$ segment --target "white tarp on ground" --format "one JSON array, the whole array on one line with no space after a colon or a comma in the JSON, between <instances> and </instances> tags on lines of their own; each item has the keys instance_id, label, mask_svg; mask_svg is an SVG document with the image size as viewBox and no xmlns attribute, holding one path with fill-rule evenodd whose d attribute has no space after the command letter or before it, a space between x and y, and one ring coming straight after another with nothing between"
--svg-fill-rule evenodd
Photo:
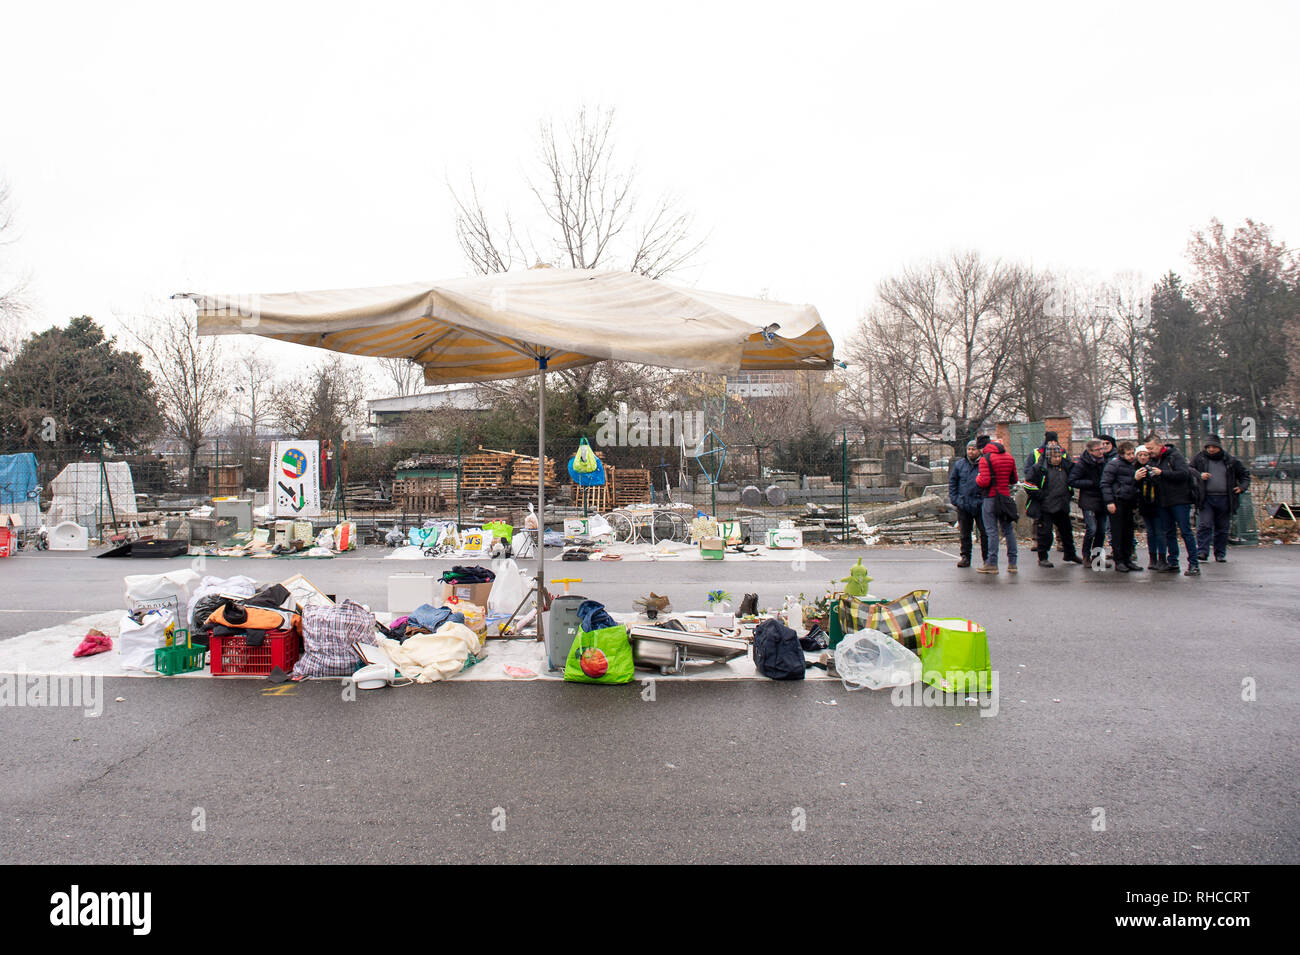
<instances>
[{"instance_id":1,"label":"white tarp on ground","mask_svg":"<svg viewBox=\"0 0 1300 955\"><path fill-rule=\"evenodd\" d=\"M64 675L149 677L154 673L123 669L117 645L123 611L118 610L89 616L0 642L0 674L17 673ZM490 639L486 641L487 657L447 682L484 681L519 682L519 678L506 672L506 665L531 669L543 680L562 680L562 672L548 672L546 668L545 644L530 639ZM635 680L766 680L756 672L752 657L747 655L726 663L689 665L684 673L664 676L657 670L637 669ZM88 657L74 658L72 653L92 626L114 639L114 650ZM830 679L824 670L809 669L805 678L810 681ZM188 678L241 679L237 677L215 677L206 669L200 672L181 675ZM612 613L615 619L625 623L636 618L633 614ZM377 612L380 622L389 622L393 615ZM266 681L261 676L242 678Z\"/></svg>"},{"instance_id":2,"label":"white tarp on ground","mask_svg":"<svg viewBox=\"0 0 1300 955\"><path fill-rule=\"evenodd\" d=\"M588 562L599 562L601 553L617 554L621 561L636 562L660 561L703 562L698 546L678 543L647 544L606 544L599 552L592 555ZM739 553L728 551L723 561L708 561L722 566L747 561L790 562L819 562L829 559L808 549L774 549L756 544L754 553ZM482 555L454 554L425 557L422 548L406 545L393 549L386 559L407 560L443 560L455 562L484 559ZM551 548L547 550L547 561L560 561L561 549Z\"/></svg>"},{"instance_id":3,"label":"white tarp on ground","mask_svg":"<svg viewBox=\"0 0 1300 955\"><path fill-rule=\"evenodd\" d=\"M69 519L94 531L101 523L137 514L133 480L129 465L125 462L106 462L102 465L96 462L81 462L67 465L51 483L52 503L45 520L49 527Z\"/></svg>"}]
</instances>

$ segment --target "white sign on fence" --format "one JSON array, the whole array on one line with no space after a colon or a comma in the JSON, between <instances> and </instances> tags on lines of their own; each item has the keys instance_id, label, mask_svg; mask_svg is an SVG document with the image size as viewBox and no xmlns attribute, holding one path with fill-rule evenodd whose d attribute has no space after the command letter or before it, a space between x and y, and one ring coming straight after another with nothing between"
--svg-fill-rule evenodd
<instances>
[{"instance_id":1,"label":"white sign on fence","mask_svg":"<svg viewBox=\"0 0 1300 955\"><path fill-rule=\"evenodd\" d=\"M273 441L270 458L269 487L272 493L273 517L314 517L320 515L320 458L319 441L310 440Z\"/></svg>"}]
</instances>

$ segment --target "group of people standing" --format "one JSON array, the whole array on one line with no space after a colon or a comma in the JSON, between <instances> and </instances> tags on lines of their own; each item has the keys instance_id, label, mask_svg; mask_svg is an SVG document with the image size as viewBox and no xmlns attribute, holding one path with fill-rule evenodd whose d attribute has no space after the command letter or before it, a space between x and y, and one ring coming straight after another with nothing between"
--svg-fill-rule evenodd
<instances>
[{"instance_id":1,"label":"group of people standing","mask_svg":"<svg viewBox=\"0 0 1300 955\"><path fill-rule=\"evenodd\" d=\"M1230 524L1242 493L1249 488L1249 472L1239 459L1227 452L1220 437L1212 434L1189 464L1179 450L1152 431L1140 445L1103 435L1089 440L1078 458L1070 462L1055 432L1048 431L1043 444L1027 458L1022 481L1014 458L998 440L983 436L967 444L965 456L952 462L949 479L949 500L957 510L961 549L960 567L972 566L973 536L978 535L982 560L979 573L998 574L1000 539L1006 539L1007 572L1018 573L1018 549L1014 524L1019 515L1013 497L1017 484L1027 491L1026 515L1035 519L1036 550L1039 567L1054 567L1049 557L1055 536L1067 563L1106 565L1105 546L1109 530L1114 571L1179 573L1179 536L1187 550L1186 576L1199 576L1212 551L1215 561L1225 563ZM1076 492L1084 520L1082 555L1076 550L1069 508ZM1135 562L1137 516L1145 527L1149 560L1146 569ZM1191 508L1199 508L1197 534L1192 534Z\"/></svg>"}]
</instances>

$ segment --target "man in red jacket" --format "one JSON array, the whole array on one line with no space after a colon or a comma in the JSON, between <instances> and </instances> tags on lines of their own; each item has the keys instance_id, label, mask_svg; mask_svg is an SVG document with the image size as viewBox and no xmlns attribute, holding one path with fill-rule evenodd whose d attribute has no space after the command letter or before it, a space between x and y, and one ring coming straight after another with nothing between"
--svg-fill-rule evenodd
<instances>
[{"instance_id":1,"label":"man in red jacket","mask_svg":"<svg viewBox=\"0 0 1300 955\"><path fill-rule=\"evenodd\" d=\"M980 461L976 484L985 491L983 518L989 541L987 561L977 571L981 573L997 574L999 531L1006 540L1009 573L1018 573L1018 553L1014 522L1001 511L1009 506L1014 509L1011 488L1019 481L1015 460L998 441L994 440L985 445Z\"/></svg>"}]
</instances>

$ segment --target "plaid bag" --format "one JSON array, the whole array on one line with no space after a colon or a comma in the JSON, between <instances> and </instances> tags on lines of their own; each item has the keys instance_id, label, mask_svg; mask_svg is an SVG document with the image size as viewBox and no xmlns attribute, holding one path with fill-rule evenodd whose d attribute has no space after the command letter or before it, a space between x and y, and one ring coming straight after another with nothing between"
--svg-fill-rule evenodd
<instances>
[{"instance_id":1,"label":"plaid bag","mask_svg":"<svg viewBox=\"0 0 1300 955\"><path fill-rule=\"evenodd\" d=\"M352 647L353 643L376 644L375 616L351 600L344 599L336 606L323 606L311 605L304 608L302 618L304 651L294 667L292 674L293 678L350 676L362 662Z\"/></svg>"},{"instance_id":2,"label":"plaid bag","mask_svg":"<svg viewBox=\"0 0 1300 955\"><path fill-rule=\"evenodd\" d=\"M928 590L916 590L894 600L881 603L869 604L854 596L844 595L840 602L840 623L845 634L871 629L891 635L909 649L916 650L918 636L921 631L923 621L928 612Z\"/></svg>"}]
</instances>

